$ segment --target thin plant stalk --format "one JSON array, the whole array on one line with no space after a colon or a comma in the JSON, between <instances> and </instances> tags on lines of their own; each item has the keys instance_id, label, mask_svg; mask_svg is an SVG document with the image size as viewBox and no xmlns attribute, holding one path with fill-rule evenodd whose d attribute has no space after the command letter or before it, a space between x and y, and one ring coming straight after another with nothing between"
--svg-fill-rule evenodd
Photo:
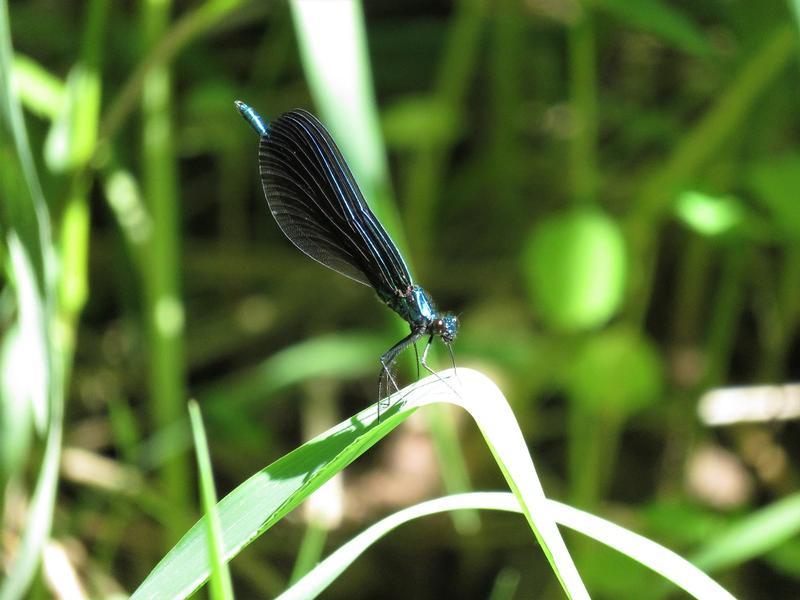
<instances>
[{"instance_id":1,"label":"thin plant stalk","mask_svg":"<svg viewBox=\"0 0 800 600\"><path fill-rule=\"evenodd\" d=\"M173 130L171 114L171 76L168 66L162 65L147 71L142 86L143 135L143 185L145 200L150 210L153 227L143 271L145 294L145 317L149 346L150 371L149 378L150 411L153 427L160 430L184 418L185 374L183 351L184 312L179 283L180 255L180 205L177 183L176 161L173 145ZM178 454L165 463L161 472L161 481L165 494L176 508L184 507L189 515L189 466L186 454ZM171 3L158 0L144 0L142 7L144 40L145 47L152 47L168 30ZM171 540L178 536L182 528L177 521L167 534Z\"/></svg>"}]
</instances>

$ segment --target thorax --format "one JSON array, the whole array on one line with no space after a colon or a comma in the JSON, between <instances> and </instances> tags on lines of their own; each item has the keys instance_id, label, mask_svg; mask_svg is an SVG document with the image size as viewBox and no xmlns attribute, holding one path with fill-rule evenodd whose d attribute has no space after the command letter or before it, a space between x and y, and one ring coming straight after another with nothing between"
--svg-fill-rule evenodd
<instances>
[{"instance_id":1,"label":"thorax","mask_svg":"<svg viewBox=\"0 0 800 600\"><path fill-rule=\"evenodd\" d=\"M435 306L425 290L418 286L413 286L404 293L394 295L388 298L382 298L387 304L391 308L410 324L413 328L428 324L436 318L437 312Z\"/></svg>"}]
</instances>

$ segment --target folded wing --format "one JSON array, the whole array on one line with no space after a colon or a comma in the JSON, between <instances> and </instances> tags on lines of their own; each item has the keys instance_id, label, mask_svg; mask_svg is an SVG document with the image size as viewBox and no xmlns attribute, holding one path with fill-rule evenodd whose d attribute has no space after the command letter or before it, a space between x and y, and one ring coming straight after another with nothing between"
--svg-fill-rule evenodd
<instances>
[{"instance_id":1,"label":"folded wing","mask_svg":"<svg viewBox=\"0 0 800 600\"><path fill-rule=\"evenodd\" d=\"M269 207L281 230L294 245L316 261L360 283L374 287L378 293L403 294L413 282L408 269L395 245L366 203L345 161L330 135L314 116L304 110L293 110L269 123L269 133L260 139L259 162L262 184Z\"/></svg>"}]
</instances>

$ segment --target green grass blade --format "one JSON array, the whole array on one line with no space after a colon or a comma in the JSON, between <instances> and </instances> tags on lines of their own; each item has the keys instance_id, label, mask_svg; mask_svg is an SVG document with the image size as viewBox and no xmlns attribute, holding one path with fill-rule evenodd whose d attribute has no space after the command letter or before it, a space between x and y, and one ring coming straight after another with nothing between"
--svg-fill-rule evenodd
<instances>
[{"instance_id":1,"label":"green grass blade","mask_svg":"<svg viewBox=\"0 0 800 600\"><path fill-rule=\"evenodd\" d=\"M207 533L209 542L208 549L211 560L210 587L211 597L216 600L228 600L234 597L232 584L229 571L224 556L224 543L222 535L222 530L216 506L217 502L212 469L207 440L200 410L196 401L190 401L188 406L198 466L201 496L207 527Z\"/></svg>"},{"instance_id":2,"label":"green grass blade","mask_svg":"<svg viewBox=\"0 0 800 600\"><path fill-rule=\"evenodd\" d=\"M395 395L392 409L382 411L382 420L378 424L375 405L334 427L278 460L243 483L218 504L225 542L226 560L230 559L294 508L316 489L386 435L419 407L439 402L449 402L464 407L475 419L510 486L514 492L535 535L569 597L589 598L555 524L522 434L507 402L493 383L478 372L460 368L457 380L451 370L441 375L449 384L434 377L426 378ZM186 597L207 579L209 571L205 523L201 519L181 540L156 567L135 593L133 598L149 598L155 595L173 598ZM456 394L451 385L459 386Z\"/></svg>"}]
</instances>

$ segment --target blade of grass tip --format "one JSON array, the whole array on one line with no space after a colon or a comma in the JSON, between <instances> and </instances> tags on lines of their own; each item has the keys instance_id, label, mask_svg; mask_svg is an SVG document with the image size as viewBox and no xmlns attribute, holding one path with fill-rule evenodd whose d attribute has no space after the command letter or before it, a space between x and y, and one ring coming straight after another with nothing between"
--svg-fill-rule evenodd
<instances>
[{"instance_id":1,"label":"blade of grass tip","mask_svg":"<svg viewBox=\"0 0 800 600\"><path fill-rule=\"evenodd\" d=\"M506 400L491 380L474 370L461 368L456 379L452 370L422 380L391 397L389 410L382 410L379 423L375 405L342 422L273 463L240 485L218 504L228 560L287 514L314 491L384 437L418 408L440 402L448 402L465 408L476 421L501 470L519 501L529 524L568 597L585 599L588 595L553 519L523 436ZM133 598L147 598L156 592L173 598L184 598L205 581L209 573L205 524L200 520L161 561L136 591Z\"/></svg>"},{"instance_id":2,"label":"blade of grass tip","mask_svg":"<svg viewBox=\"0 0 800 600\"><path fill-rule=\"evenodd\" d=\"M208 549L211 562L210 587L211 597L217 600L228 600L234 598L230 573L224 557L224 544L222 530L216 505L217 501L207 440L200 410L196 401L191 400L188 405L200 481L200 490L203 507L206 518L208 541Z\"/></svg>"},{"instance_id":3,"label":"blade of grass tip","mask_svg":"<svg viewBox=\"0 0 800 600\"><path fill-rule=\"evenodd\" d=\"M512 494L505 492L473 492L430 500L402 510L374 524L343 545L318 565L302 579L279 596L278 600L310 599L318 595L375 542L399 526L412 520L441 512L467 510L493 510L522 513L522 509L517 498ZM549 499L546 503L559 523L600 542L635 560L664 577L696 598L720 600L733 600L733 596L694 565L671 551L641 536L598 517Z\"/></svg>"},{"instance_id":4,"label":"blade of grass tip","mask_svg":"<svg viewBox=\"0 0 800 600\"><path fill-rule=\"evenodd\" d=\"M547 500L526 443L515 417L507 401L495 384L485 376L473 370L461 368L456 378L454 370L445 371L443 376L455 382L460 393L450 395L449 401L464 408L473 417L512 491L518 498L525 516L539 543L568 597L573 598L590 598L547 506ZM427 403L423 399L420 404Z\"/></svg>"}]
</instances>

